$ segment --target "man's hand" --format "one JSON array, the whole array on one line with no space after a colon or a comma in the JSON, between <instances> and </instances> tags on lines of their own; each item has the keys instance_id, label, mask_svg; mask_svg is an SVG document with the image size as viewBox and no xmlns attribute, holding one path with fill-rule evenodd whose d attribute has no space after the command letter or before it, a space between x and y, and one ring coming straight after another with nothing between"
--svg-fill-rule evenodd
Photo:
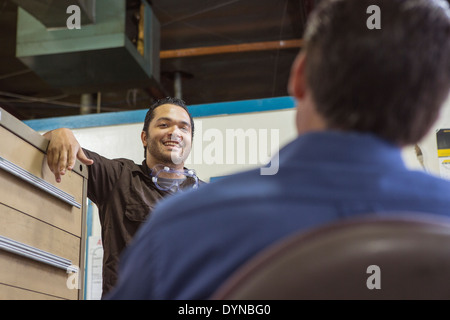
<instances>
[{"instance_id":1,"label":"man's hand","mask_svg":"<svg viewBox=\"0 0 450 320\"><path fill-rule=\"evenodd\" d=\"M44 134L44 137L50 140L47 151L47 162L50 169L55 176L56 183L61 181L61 175L65 174L66 170L72 170L75 164L76 159L77 159L84 164L88 165L92 165L94 161L86 156L71 130L65 128L61 128L50 131Z\"/></svg>"}]
</instances>

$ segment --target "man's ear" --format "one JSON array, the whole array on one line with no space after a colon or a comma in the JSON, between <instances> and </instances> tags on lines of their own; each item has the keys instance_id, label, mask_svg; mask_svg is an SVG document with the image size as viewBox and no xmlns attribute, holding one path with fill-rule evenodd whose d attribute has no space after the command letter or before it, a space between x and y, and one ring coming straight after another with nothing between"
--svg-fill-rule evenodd
<instances>
[{"instance_id":1,"label":"man's ear","mask_svg":"<svg viewBox=\"0 0 450 320\"><path fill-rule=\"evenodd\" d=\"M145 131L142 131L141 134L141 140L143 144L144 147L147 147L147 135Z\"/></svg>"},{"instance_id":2,"label":"man's ear","mask_svg":"<svg viewBox=\"0 0 450 320\"><path fill-rule=\"evenodd\" d=\"M304 98L306 89L306 82L305 65L306 55L304 52L300 52L296 58L292 66L289 81L288 90L290 95L297 99Z\"/></svg>"}]
</instances>

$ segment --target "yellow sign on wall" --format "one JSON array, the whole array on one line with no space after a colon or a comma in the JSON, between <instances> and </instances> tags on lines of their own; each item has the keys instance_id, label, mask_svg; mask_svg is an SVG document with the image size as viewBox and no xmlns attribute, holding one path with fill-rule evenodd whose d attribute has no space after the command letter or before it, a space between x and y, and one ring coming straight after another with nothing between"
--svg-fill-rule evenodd
<instances>
[{"instance_id":1,"label":"yellow sign on wall","mask_svg":"<svg viewBox=\"0 0 450 320\"><path fill-rule=\"evenodd\" d=\"M450 129L441 129L437 131L437 148L439 164L440 172L441 176L444 178L450 179Z\"/></svg>"}]
</instances>

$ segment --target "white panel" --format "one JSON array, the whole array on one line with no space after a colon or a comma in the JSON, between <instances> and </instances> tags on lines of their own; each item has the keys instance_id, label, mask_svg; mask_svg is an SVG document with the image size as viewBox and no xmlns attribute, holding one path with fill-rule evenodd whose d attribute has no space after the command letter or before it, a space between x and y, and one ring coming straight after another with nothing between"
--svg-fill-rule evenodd
<instances>
[{"instance_id":1,"label":"white panel","mask_svg":"<svg viewBox=\"0 0 450 320\"><path fill-rule=\"evenodd\" d=\"M260 166L267 163L269 155L277 150L296 136L294 119L296 112L292 109L285 110L223 116L195 118L195 129L193 145L191 154L186 163L187 167L195 169L199 177L205 181L209 181L210 177L222 176L243 170ZM131 159L137 163L141 163L144 158L144 151L140 137L143 123L78 129L72 130L82 146L109 158L116 158L121 157ZM212 148L222 152L221 162L217 157L212 157ZM230 155L230 150L235 150L232 158L228 163L226 157ZM239 151L240 142L245 150L245 156ZM248 136L257 136L252 145ZM271 140L276 140L273 151L271 147ZM266 157L262 155L267 148Z\"/></svg>"}]
</instances>

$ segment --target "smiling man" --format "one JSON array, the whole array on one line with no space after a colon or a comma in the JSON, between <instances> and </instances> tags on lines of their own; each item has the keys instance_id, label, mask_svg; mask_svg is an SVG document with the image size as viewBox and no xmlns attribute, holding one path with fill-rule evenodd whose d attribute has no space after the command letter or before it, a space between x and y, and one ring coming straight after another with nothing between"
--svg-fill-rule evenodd
<instances>
[{"instance_id":1,"label":"smiling man","mask_svg":"<svg viewBox=\"0 0 450 320\"><path fill-rule=\"evenodd\" d=\"M145 118L141 138L144 149L144 159L141 166L128 159L108 159L94 152L81 147L71 130L62 128L48 132L44 136L50 140L47 152L47 160L50 168L55 175L55 179L59 182L66 171L72 169L77 158L88 167L89 173L87 196L98 206L100 221L102 228L102 238L104 250L103 269L103 296L114 286L117 276L117 266L120 255L129 243L140 226L148 217L157 202L168 195L181 189L197 188L199 182L193 170L184 169L184 162L190 153L194 129L194 122L183 100L169 97L158 101L149 108Z\"/></svg>"},{"instance_id":2,"label":"smiling man","mask_svg":"<svg viewBox=\"0 0 450 320\"><path fill-rule=\"evenodd\" d=\"M145 149L145 156L148 160L147 165L152 168L156 165L161 163L171 165L175 165L177 169L183 170L184 162L189 154L191 149L192 137L193 132L192 130L194 125L186 109L174 104L164 104L148 112L147 114L143 130L141 134L141 138Z\"/></svg>"}]
</instances>

